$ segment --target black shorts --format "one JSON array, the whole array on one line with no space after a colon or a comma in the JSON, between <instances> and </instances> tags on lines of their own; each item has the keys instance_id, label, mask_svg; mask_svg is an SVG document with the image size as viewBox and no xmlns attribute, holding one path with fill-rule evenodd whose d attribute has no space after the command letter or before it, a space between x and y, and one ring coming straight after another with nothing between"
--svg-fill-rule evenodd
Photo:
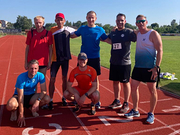
<instances>
[{"instance_id":1,"label":"black shorts","mask_svg":"<svg viewBox=\"0 0 180 135\"><path fill-rule=\"evenodd\" d=\"M110 65L109 80L116 81L120 81L121 83L125 83L129 82L131 69L131 65L116 65L110 64Z\"/></svg>"},{"instance_id":2,"label":"black shorts","mask_svg":"<svg viewBox=\"0 0 180 135\"><path fill-rule=\"evenodd\" d=\"M42 69L48 67L46 66L39 66L39 69Z\"/></svg>"},{"instance_id":3,"label":"black shorts","mask_svg":"<svg viewBox=\"0 0 180 135\"><path fill-rule=\"evenodd\" d=\"M31 99L34 94L30 94L32 95L24 95L24 101L23 106L27 108L28 108L32 105L29 104ZM18 95L13 95L13 98L14 96L17 100L18 102Z\"/></svg>"},{"instance_id":4,"label":"black shorts","mask_svg":"<svg viewBox=\"0 0 180 135\"><path fill-rule=\"evenodd\" d=\"M140 68L134 67L132 74L132 79L139 81L146 82L156 82L157 81L157 77L155 80L151 80L151 78L152 72L147 71L151 69L152 68Z\"/></svg>"},{"instance_id":5,"label":"black shorts","mask_svg":"<svg viewBox=\"0 0 180 135\"><path fill-rule=\"evenodd\" d=\"M98 76L99 75L101 74L100 63L100 58L93 58L91 59L92 58L88 59L87 65L91 66L92 67L96 70Z\"/></svg>"},{"instance_id":6,"label":"black shorts","mask_svg":"<svg viewBox=\"0 0 180 135\"><path fill-rule=\"evenodd\" d=\"M69 65L69 60L63 60L65 61L56 62L52 62L50 73L51 73L51 77L56 77L58 71L60 66L61 66L62 70L62 74L63 76L67 76Z\"/></svg>"}]
</instances>

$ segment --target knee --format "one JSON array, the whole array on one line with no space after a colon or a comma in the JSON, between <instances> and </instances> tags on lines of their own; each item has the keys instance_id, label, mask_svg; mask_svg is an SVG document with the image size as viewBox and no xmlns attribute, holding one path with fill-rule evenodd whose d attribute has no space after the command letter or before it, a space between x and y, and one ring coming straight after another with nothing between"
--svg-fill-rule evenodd
<instances>
[{"instance_id":1,"label":"knee","mask_svg":"<svg viewBox=\"0 0 180 135\"><path fill-rule=\"evenodd\" d=\"M9 111L16 110L18 105L17 104L17 103L10 101L9 101L6 106L6 109Z\"/></svg>"},{"instance_id":2,"label":"knee","mask_svg":"<svg viewBox=\"0 0 180 135\"><path fill-rule=\"evenodd\" d=\"M68 98L70 93L68 92L70 91L66 90L63 92L63 96L66 98Z\"/></svg>"},{"instance_id":3,"label":"knee","mask_svg":"<svg viewBox=\"0 0 180 135\"><path fill-rule=\"evenodd\" d=\"M98 91L97 91L93 93L92 96L95 101L99 100L100 99L100 95Z\"/></svg>"},{"instance_id":4,"label":"knee","mask_svg":"<svg viewBox=\"0 0 180 135\"><path fill-rule=\"evenodd\" d=\"M48 104L50 101L50 97L47 95L45 95L43 99L46 104Z\"/></svg>"}]
</instances>

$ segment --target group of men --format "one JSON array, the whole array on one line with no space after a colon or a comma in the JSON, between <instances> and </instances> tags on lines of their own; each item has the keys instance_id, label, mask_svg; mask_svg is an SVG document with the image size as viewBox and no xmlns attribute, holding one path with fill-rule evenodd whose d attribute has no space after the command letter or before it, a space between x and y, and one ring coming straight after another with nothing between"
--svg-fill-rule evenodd
<instances>
[{"instance_id":1,"label":"group of men","mask_svg":"<svg viewBox=\"0 0 180 135\"><path fill-rule=\"evenodd\" d=\"M94 115L96 112L96 108L100 108L101 102L100 104L99 82L98 77L101 73L100 64L100 40L111 44L111 52L110 65L109 80L113 81L114 99L113 103L108 106L113 109L120 108L120 112L124 114L125 117L139 117L140 115L138 109L139 93L138 88L141 81L146 82L151 94L150 101L150 110L146 122L150 124L154 124L154 112L157 101L156 83L157 79L157 75L162 58L162 43L160 35L155 30L147 29L147 21L146 17L142 15L138 15L136 19L136 25L139 30L133 30L125 28L126 21L126 17L123 13L116 16L116 23L117 27L107 36L103 28L94 24L97 19L97 14L93 11L89 11L86 16L87 24L82 26L77 30L67 26L63 26L66 20L64 14L60 13L56 13L55 20L57 26L53 27L48 31L43 27L44 23L44 17L40 16L36 16L34 19L36 29L31 29L28 33L26 43L27 44L25 54L25 68L28 72L23 73L18 76L13 97L7 102L7 108L11 113L10 121L17 121L19 126L25 126L24 111L24 107L30 108L33 116L36 117L40 115L37 113L39 106L48 105L49 110L53 110L53 96L55 88L55 82L57 73L60 67L62 68L62 88L63 92L62 103L65 107L67 104L66 99L74 101L75 105L74 112L78 112L82 106L86 98L91 99L91 109L90 114ZM81 50L78 56L78 66L71 71L68 81L67 80L67 76L69 64L69 60L71 59L70 46L70 38L75 38L81 36L82 41ZM135 66L133 70L131 84L129 83L131 70L130 47L131 41L136 42L136 49ZM46 69L50 69L51 76L49 86L49 97L47 94L47 90L45 81ZM122 83L124 94L124 103L120 104L120 89L121 91L120 83ZM129 107L128 103L130 95L131 92L133 104L133 108L128 114ZM40 83L41 93L36 93L36 87L38 83ZM73 83L76 78L78 85L73 87ZM19 115L17 118L17 108L19 108Z\"/></svg>"}]
</instances>

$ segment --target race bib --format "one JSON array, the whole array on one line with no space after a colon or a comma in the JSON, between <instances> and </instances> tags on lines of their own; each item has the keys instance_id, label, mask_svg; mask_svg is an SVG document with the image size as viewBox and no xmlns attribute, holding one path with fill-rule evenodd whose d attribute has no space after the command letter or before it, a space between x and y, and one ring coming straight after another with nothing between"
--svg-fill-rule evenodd
<instances>
[{"instance_id":1,"label":"race bib","mask_svg":"<svg viewBox=\"0 0 180 135\"><path fill-rule=\"evenodd\" d=\"M114 43L113 46L113 50L122 49L122 47L121 43Z\"/></svg>"}]
</instances>

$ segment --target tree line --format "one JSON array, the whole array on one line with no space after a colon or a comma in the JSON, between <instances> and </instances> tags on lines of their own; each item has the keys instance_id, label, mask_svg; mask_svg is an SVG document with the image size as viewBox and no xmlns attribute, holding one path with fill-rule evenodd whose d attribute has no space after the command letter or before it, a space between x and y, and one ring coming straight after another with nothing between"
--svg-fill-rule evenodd
<instances>
[{"instance_id":1,"label":"tree line","mask_svg":"<svg viewBox=\"0 0 180 135\"><path fill-rule=\"evenodd\" d=\"M31 19L29 19L25 16L21 16L19 15L15 23L8 22L7 25L6 29L22 29L20 30L25 31L27 29L31 29L29 28L35 27L33 24ZM160 27L158 23L153 23L147 28L151 28L159 32L160 33L180 33L180 24L177 23L175 19L173 19L170 23L170 25L165 25L161 26ZM79 21L75 22L69 22L68 19L65 23L65 26L73 27L73 28L77 29L82 25L87 25L87 21L83 22ZM96 23L97 26L103 27L106 33L110 33L112 29L115 26L113 26L109 24L102 25L101 23ZM46 23L45 26L46 29L49 30L50 30L51 27L56 26L56 23ZM125 26L126 28L137 29L137 27L128 23L127 22Z\"/></svg>"}]
</instances>

